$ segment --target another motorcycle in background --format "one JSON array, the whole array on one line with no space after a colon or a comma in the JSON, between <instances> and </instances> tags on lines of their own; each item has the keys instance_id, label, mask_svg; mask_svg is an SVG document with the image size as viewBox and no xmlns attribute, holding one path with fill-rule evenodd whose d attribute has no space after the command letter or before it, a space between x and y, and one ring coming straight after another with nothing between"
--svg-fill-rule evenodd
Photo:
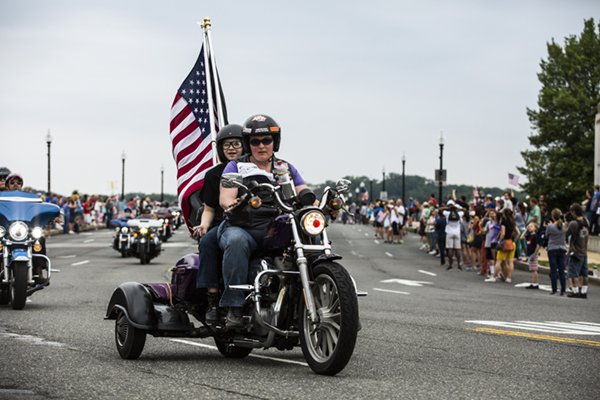
<instances>
[{"instance_id":1,"label":"another motorcycle in background","mask_svg":"<svg viewBox=\"0 0 600 400\"><path fill-rule=\"evenodd\" d=\"M0 192L0 247L2 251L2 256L0 264L0 304L11 304L13 309L19 310L24 308L27 297L49 285L52 270L50 259L46 256L45 241L43 234L43 228L51 221L60 215L60 208L53 204L42 202L39 196L24 192L16 191Z\"/></svg>"},{"instance_id":2,"label":"another motorcycle in background","mask_svg":"<svg viewBox=\"0 0 600 400\"><path fill-rule=\"evenodd\" d=\"M111 226L115 227L115 234L113 237L113 243L112 248L121 254L121 257L125 258L126 257L131 256L131 246L133 238L131 230L127 225L128 218L118 218L110 221Z\"/></svg>"},{"instance_id":3,"label":"another motorcycle in background","mask_svg":"<svg viewBox=\"0 0 600 400\"><path fill-rule=\"evenodd\" d=\"M148 264L150 260L158 256L162 250L160 238L158 232L158 228L163 225L159 221L150 219L130 219L127 223L133 237L131 244L131 254L137 258L139 258L141 264Z\"/></svg>"}]
</instances>

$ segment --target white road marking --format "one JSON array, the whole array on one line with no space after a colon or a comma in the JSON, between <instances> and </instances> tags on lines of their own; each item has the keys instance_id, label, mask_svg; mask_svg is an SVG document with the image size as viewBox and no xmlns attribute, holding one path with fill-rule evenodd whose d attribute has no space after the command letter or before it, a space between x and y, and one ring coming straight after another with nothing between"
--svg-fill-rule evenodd
<instances>
[{"instance_id":1,"label":"white road marking","mask_svg":"<svg viewBox=\"0 0 600 400\"><path fill-rule=\"evenodd\" d=\"M353 245L352 241L348 240L347 241L350 246L354 246Z\"/></svg>"},{"instance_id":2,"label":"white road marking","mask_svg":"<svg viewBox=\"0 0 600 400\"><path fill-rule=\"evenodd\" d=\"M573 323L559 323L552 321L541 322L525 321L517 321L513 322L497 321L474 320L472 321L464 321L467 323L516 329L535 331L549 333L580 335L600 335L600 329L596 330L590 330L590 326L585 323L571 322Z\"/></svg>"},{"instance_id":3,"label":"white road marking","mask_svg":"<svg viewBox=\"0 0 600 400\"><path fill-rule=\"evenodd\" d=\"M363 234L367 237L370 235L367 233Z\"/></svg>"},{"instance_id":4,"label":"white road marking","mask_svg":"<svg viewBox=\"0 0 600 400\"><path fill-rule=\"evenodd\" d=\"M52 267L51 272L61 272L61 270L59 269L55 269L53 268Z\"/></svg>"},{"instance_id":5,"label":"white road marking","mask_svg":"<svg viewBox=\"0 0 600 400\"><path fill-rule=\"evenodd\" d=\"M362 232L362 228L361 230L359 227L358 232Z\"/></svg>"},{"instance_id":6,"label":"white road marking","mask_svg":"<svg viewBox=\"0 0 600 400\"><path fill-rule=\"evenodd\" d=\"M275 361L303 366L308 367L308 363L292 360L279 358L266 356L257 354L249 354L248 357L252 357L262 359L272 360ZM171 341L184 344L216 350L218 350L216 346L209 345L190 341L181 339L170 339Z\"/></svg>"},{"instance_id":7,"label":"white road marking","mask_svg":"<svg viewBox=\"0 0 600 400\"><path fill-rule=\"evenodd\" d=\"M385 252L385 254L389 257L393 257L393 254L389 253L390 252Z\"/></svg>"},{"instance_id":8,"label":"white road marking","mask_svg":"<svg viewBox=\"0 0 600 400\"><path fill-rule=\"evenodd\" d=\"M574 321L574 323L585 325L597 326L600 327L600 324L596 323L588 322Z\"/></svg>"},{"instance_id":9,"label":"white road marking","mask_svg":"<svg viewBox=\"0 0 600 400\"><path fill-rule=\"evenodd\" d=\"M418 272L428 275L433 276L437 276L437 274L427 271L422 270L418 270Z\"/></svg>"},{"instance_id":10,"label":"white road marking","mask_svg":"<svg viewBox=\"0 0 600 400\"><path fill-rule=\"evenodd\" d=\"M373 288L373 290L382 292L393 293L397 294L410 295L410 293L408 292L398 291L385 289L377 288Z\"/></svg>"},{"instance_id":11,"label":"white road marking","mask_svg":"<svg viewBox=\"0 0 600 400\"><path fill-rule=\"evenodd\" d=\"M65 259L70 258L74 258L77 256L75 255L66 255L62 256L58 256L57 258Z\"/></svg>"},{"instance_id":12,"label":"white road marking","mask_svg":"<svg viewBox=\"0 0 600 400\"><path fill-rule=\"evenodd\" d=\"M89 236L93 235L95 233L89 232L83 232L81 233L80 234L80 235Z\"/></svg>"},{"instance_id":13,"label":"white road marking","mask_svg":"<svg viewBox=\"0 0 600 400\"><path fill-rule=\"evenodd\" d=\"M70 347L65 344L60 342L48 341L44 338L28 335L24 335L8 332L4 328L0 327L0 338L12 338L17 340L26 342L30 344L37 345L43 345L55 347Z\"/></svg>"},{"instance_id":14,"label":"white road marking","mask_svg":"<svg viewBox=\"0 0 600 400\"><path fill-rule=\"evenodd\" d=\"M162 247L165 248L178 248L193 247L197 247L197 243L191 242L193 243L162 243Z\"/></svg>"},{"instance_id":15,"label":"white road marking","mask_svg":"<svg viewBox=\"0 0 600 400\"><path fill-rule=\"evenodd\" d=\"M375 239L375 241L374 239L375 244L380 244L380 242L379 241Z\"/></svg>"},{"instance_id":16,"label":"white road marking","mask_svg":"<svg viewBox=\"0 0 600 400\"><path fill-rule=\"evenodd\" d=\"M381 283L396 283L408 286L416 287L420 287L424 285L428 285L432 284L431 282L423 281L416 281L403 279L399 279L393 278L395 279L382 280Z\"/></svg>"},{"instance_id":17,"label":"white road marking","mask_svg":"<svg viewBox=\"0 0 600 400\"><path fill-rule=\"evenodd\" d=\"M83 242L84 243L89 243L95 241L95 239L88 239Z\"/></svg>"},{"instance_id":18,"label":"white road marking","mask_svg":"<svg viewBox=\"0 0 600 400\"><path fill-rule=\"evenodd\" d=\"M352 250L351 253L352 255L357 256L358 256L358 253L356 251Z\"/></svg>"},{"instance_id":19,"label":"white road marking","mask_svg":"<svg viewBox=\"0 0 600 400\"><path fill-rule=\"evenodd\" d=\"M94 248L112 248L111 244L107 242L108 243L96 242L91 243L56 243L48 244L46 248L55 249L61 249L63 248L74 249L87 248L85 249ZM162 243L162 247L167 248L177 248L198 247L196 242L183 243Z\"/></svg>"},{"instance_id":20,"label":"white road marking","mask_svg":"<svg viewBox=\"0 0 600 400\"><path fill-rule=\"evenodd\" d=\"M550 285L544 285L540 284L539 286L539 290L548 291L549 293L552 289ZM514 286L518 288L528 287L530 284L529 282L525 282L523 283L515 284Z\"/></svg>"},{"instance_id":21,"label":"white road marking","mask_svg":"<svg viewBox=\"0 0 600 400\"><path fill-rule=\"evenodd\" d=\"M83 260L85 261L75 262L77 263L72 263L71 266L77 266L86 264L90 262L89 260Z\"/></svg>"}]
</instances>

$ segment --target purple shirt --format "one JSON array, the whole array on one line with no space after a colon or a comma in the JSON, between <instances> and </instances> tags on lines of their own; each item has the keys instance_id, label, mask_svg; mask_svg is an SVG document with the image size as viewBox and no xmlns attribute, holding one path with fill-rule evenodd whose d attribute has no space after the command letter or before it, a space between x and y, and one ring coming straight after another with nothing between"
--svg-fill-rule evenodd
<instances>
[{"instance_id":1,"label":"purple shirt","mask_svg":"<svg viewBox=\"0 0 600 400\"><path fill-rule=\"evenodd\" d=\"M223 174L230 173L241 173L243 178L255 175L260 175L267 176L272 183L277 183L272 173L269 173L259 168L254 163L248 162L244 162L233 160L228 163L223 171ZM291 176L295 186L304 185L305 181L294 166L290 163L285 162L289 168L289 172Z\"/></svg>"}]
</instances>

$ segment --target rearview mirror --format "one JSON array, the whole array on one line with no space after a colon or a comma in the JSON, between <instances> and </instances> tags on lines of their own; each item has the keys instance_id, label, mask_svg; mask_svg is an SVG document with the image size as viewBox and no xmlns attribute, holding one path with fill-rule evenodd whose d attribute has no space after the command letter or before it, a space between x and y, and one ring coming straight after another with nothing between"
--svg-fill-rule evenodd
<instances>
[{"instance_id":1,"label":"rearview mirror","mask_svg":"<svg viewBox=\"0 0 600 400\"><path fill-rule=\"evenodd\" d=\"M336 191L340 193L345 193L349 191L350 187L351 181L350 181L346 179L341 179L337 181L336 186Z\"/></svg>"},{"instance_id":2,"label":"rearview mirror","mask_svg":"<svg viewBox=\"0 0 600 400\"><path fill-rule=\"evenodd\" d=\"M231 172L233 173L226 173L222 175L221 180L221 185L225 188L237 188L241 185L243 184L243 179L241 174Z\"/></svg>"}]
</instances>

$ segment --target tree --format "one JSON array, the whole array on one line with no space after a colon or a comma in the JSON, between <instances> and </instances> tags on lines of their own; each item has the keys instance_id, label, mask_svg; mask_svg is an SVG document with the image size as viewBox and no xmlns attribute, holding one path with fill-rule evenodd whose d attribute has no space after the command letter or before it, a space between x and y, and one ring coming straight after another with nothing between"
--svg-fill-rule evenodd
<instances>
[{"instance_id":1,"label":"tree","mask_svg":"<svg viewBox=\"0 0 600 400\"><path fill-rule=\"evenodd\" d=\"M584 21L584 29L580 37L572 36L567 37L563 48L553 40L547 44L548 58L540 62L541 72L537 75L542 86L538 98L538 110L527 109L527 114L534 131L528 139L533 149L521 152L525 163L525 167L518 167L519 171L528 177L528 182L522 185L527 193L536 197L543 194L552 207L568 208L570 203L581 200L586 190L593 186L594 156L594 120L600 98L600 25L596 26L593 19Z\"/></svg>"}]
</instances>

